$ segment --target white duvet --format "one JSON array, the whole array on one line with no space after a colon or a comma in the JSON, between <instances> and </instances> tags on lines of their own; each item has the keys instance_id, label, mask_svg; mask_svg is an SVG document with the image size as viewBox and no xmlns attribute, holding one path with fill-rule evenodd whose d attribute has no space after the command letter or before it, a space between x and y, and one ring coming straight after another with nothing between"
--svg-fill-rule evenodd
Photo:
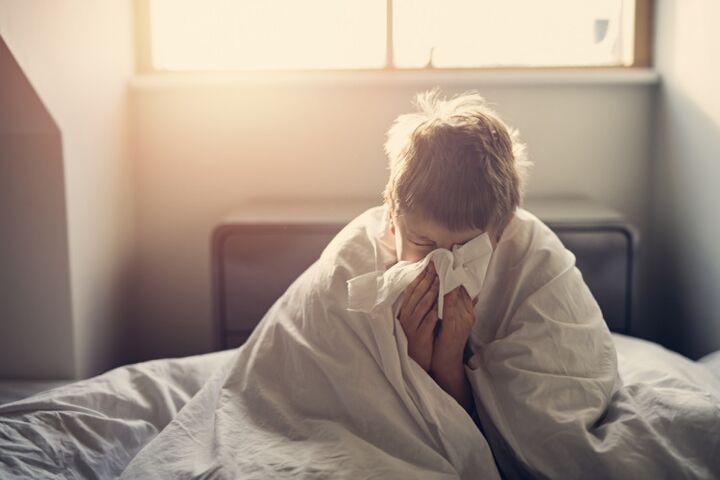
<instances>
[{"instance_id":1,"label":"white duvet","mask_svg":"<svg viewBox=\"0 0 720 480\"><path fill-rule=\"evenodd\" d=\"M633 364L634 357L618 355L598 306L575 265L575 259L550 230L531 214L520 209L495 250L476 309L476 322L470 337L473 354L466 371L472 385L480 421L503 475L512 478L678 478L719 478L720 470L720 383L707 370L692 370L686 360L686 377L672 375L683 369L670 369L671 364Z\"/></svg>"},{"instance_id":2,"label":"white duvet","mask_svg":"<svg viewBox=\"0 0 720 480\"><path fill-rule=\"evenodd\" d=\"M137 479L151 474L165 479L176 476L222 478L500 478L489 445L470 417L456 401L447 395L408 355L404 337L399 335L389 306L377 315L348 311L348 279L376 270L383 258L376 253L382 210L374 209L352 222L333 240L316 263L300 276L271 308L228 369L212 379L164 431L133 459L123 476Z\"/></svg>"},{"instance_id":3,"label":"white duvet","mask_svg":"<svg viewBox=\"0 0 720 480\"><path fill-rule=\"evenodd\" d=\"M544 477L551 478L712 478L720 476L720 383L706 368L646 342L609 334L597 307L574 264L574 258L539 220L522 209L508 226L489 263L476 310L476 323L470 339L473 355L466 370L472 384L482 429L407 355L405 338L390 308L371 314L347 310L347 280L386 267L384 209L377 207L358 217L333 240L321 257L288 290L269 311L243 348L206 357L201 367L188 358L169 369L171 380L144 365L116 370L104 376L0 408L0 477L95 477L158 478L498 478Z\"/></svg>"},{"instance_id":4,"label":"white duvet","mask_svg":"<svg viewBox=\"0 0 720 480\"><path fill-rule=\"evenodd\" d=\"M170 422L211 376L235 355L235 350L177 359L161 359L118 368L94 378L77 382L32 396L22 400L0 406L0 479L117 478L134 456Z\"/></svg>"}]
</instances>

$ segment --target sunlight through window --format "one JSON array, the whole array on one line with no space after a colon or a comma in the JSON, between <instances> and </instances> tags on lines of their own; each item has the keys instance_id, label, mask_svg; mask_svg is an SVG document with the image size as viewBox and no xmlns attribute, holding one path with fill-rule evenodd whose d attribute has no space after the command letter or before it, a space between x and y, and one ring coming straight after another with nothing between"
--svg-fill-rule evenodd
<instances>
[{"instance_id":1,"label":"sunlight through window","mask_svg":"<svg viewBox=\"0 0 720 480\"><path fill-rule=\"evenodd\" d=\"M150 7L153 66L161 70L311 69L382 68L386 62L386 1L381 0L151 0Z\"/></svg>"},{"instance_id":2,"label":"sunlight through window","mask_svg":"<svg viewBox=\"0 0 720 480\"><path fill-rule=\"evenodd\" d=\"M417 68L429 66L443 68L518 66L628 65L632 63L632 36L623 31L623 8L628 9L628 2L611 0L394 0L394 34L395 66L401 68Z\"/></svg>"},{"instance_id":3,"label":"sunlight through window","mask_svg":"<svg viewBox=\"0 0 720 480\"><path fill-rule=\"evenodd\" d=\"M579 66L625 66L633 64L635 2L626 0L266 0L149 0L152 69L174 71L311 69L448 68ZM388 23L388 11L392 12L392 21Z\"/></svg>"}]
</instances>

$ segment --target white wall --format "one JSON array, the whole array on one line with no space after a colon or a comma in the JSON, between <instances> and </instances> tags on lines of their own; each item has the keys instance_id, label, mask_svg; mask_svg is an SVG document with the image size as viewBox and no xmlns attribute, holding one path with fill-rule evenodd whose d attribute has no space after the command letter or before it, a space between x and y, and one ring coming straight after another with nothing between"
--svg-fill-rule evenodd
<instances>
[{"instance_id":1,"label":"white wall","mask_svg":"<svg viewBox=\"0 0 720 480\"><path fill-rule=\"evenodd\" d=\"M410 110L413 93L438 84L449 94L476 87L492 102L507 121L520 129L535 163L529 186L529 195L582 194L621 211L644 230L652 107L655 85L642 83L514 82L505 85L474 78L435 76L403 76L398 80L377 80L383 76L331 77L309 75L293 81L272 81L272 76L244 82L233 77L217 80L198 79L142 80L134 82L131 97L136 156L137 191L138 305L133 319L135 355L136 359L203 352L212 347L212 315L210 289L210 236L213 226L243 200L255 196L308 197L374 197L379 199L387 174L382 147L385 132L396 115ZM644 332L642 322L635 323L640 335Z\"/></svg>"},{"instance_id":2,"label":"white wall","mask_svg":"<svg viewBox=\"0 0 720 480\"><path fill-rule=\"evenodd\" d=\"M72 325L67 222L61 136L59 130L0 36L0 149L0 333L0 378L66 378L74 376L75 368L72 349Z\"/></svg>"},{"instance_id":3,"label":"white wall","mask_svg":"<svg viewBox=\"0 0 720 480\"><path fill-rule=\"evenodd\" d=\"M132 70L131 2L45 1L0 0L0 31L62 130L65 162L76 374L83 377L113 365L123 356L121 339L127 324L133 359L192 354L212 348L209 241L213 226L243 200L257 196L308 197L379 197L387 175L381 144L394 116L409 110L413 93L439 84L449 94L476 87L492 102L508 122L520 128L536 166L531 175L529 195L581 194L622 211L645 232L648 164L655 85L639 82L532 81L488 82L481 77L416 76L389 77L308 77L300 81L237 80L135 80L129 97L133 144L129 153L125 146L125 87ZM133 312L125 312L126 286L133 282ZM638 335L653 327L636 323Z\"/></svg>"},{"instance_id":4,"label":"white wall","mask_svg":"<svg viewBox=\"0 0 720 480\"><path fill-rule=\"evenodd\" d=\"M132 2L121 0L98 2L87 0L0 0L0 32L59 127L62 135L67 204L72 306L72 345L58 345L58 349L72 350L75 376L84 377L104 370L120 361L125 334L123 313L128 270L131 262L134 233L131 174L127 148L126 86L133 69Z\"/></svg>"},{"instance_id":5,"label":"white wall","mask_svg":"<svg viewBox=\"0 0 720 480\"><path fill-rule=\"evenodd\" d=\"M670 346L695 357L720 348L720 225L718 180L720 176L720 43L720 4L714 0L659 0L657 4L655 46L656 65L663 78L658 100L655 149L652 156L650 173L653 180L652 197L652 253L654 269L649 272L656 282L653 299L658 308L654 313L655 319L663 324L665 337Z\"/></svg>"}]
</instances>

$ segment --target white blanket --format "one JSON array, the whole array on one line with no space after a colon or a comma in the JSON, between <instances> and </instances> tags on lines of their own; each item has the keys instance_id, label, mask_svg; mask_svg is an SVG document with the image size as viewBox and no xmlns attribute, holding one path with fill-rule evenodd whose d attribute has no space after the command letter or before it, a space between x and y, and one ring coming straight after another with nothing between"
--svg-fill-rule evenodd
<instances>
[{"instance_id":1,"label":"white blanket","mask_svg":"<svg viewBox=\"0 0 720 480\"><path fill-rule=\"evenodd\" d=\"M465 411L407 356L406 339L388 304L370 314L348 310L347 280L384 270L391 262L384 209L378 206L357 218L334 239L317 262L307 270L271 309L231 366L213 379L157 438L132 461L124 477L283 478L498 478L499 472L486 440ZM476 310L476 323L470 337L473 355L467 368L482 425L502 473L508 478L711 478L719 474L714 456L720 449L720 389L709 374L679 379L652 375L622 383L613 342L597 305L574 264L574 257L545 225L521 208L505 231L489 261Z\"/></svg>"},{"instance_id":2,"label":"white blanket","mask_svg":"<svg viewBox=\"0 0 720 480\"><path fill-rule=\"evenodd\" d=\"M378 207L358 217L334 239L317 262L300 277L267 314L233 364L214 377L162 433L134 458L124 477L283 478L308 477L381 478L497 478L499 474L487 442L465 411L407 356L406 339L389 305L370 314L348 310L346 282L361 275L380 272L392 263L384 209ZM612 338L571 254L545 225L528 212L519 209L490 258L476 310L476 322L471 335L473 355L467 368L482 425L503 474L508 477L585 478L711 478L717 475L720 389L708 373L679 378L649 375L621 380Z\"/></svg>"},{"instance_id":3,"label":"white blanket","mask_svg":"<svg viewBox=\"0 0 720 480\"><path fill-rule=\"evenodd\" d=\"M407 357L405 336L390 312L369 314L347 311L346 280L386 268L392 262L380 208L366 212L343 230L314 265L299 278L267 314L247 344L239 350L180 360L164 360L128 367L0 408L0 478L111 478L123 471L123 478L499 478L494 457L505 477L594 478L720 478L716 455L720 450L720 381L704 367L647 342L615 335L618 354L572 258L538 219L520 209L491 257L477 307L471 342L474 353L468 369L485 437L461 407L435 384L420 367Z\"/></svg>"},{"instance_id":4,"label":"white blanket","mask_svg":"<svg viewBox=\"0 0 720 480\"><path fill-rule=\"evenodd\" d=\"M672 378L671 372L647 376L648 369L634 369L626 362L625 371L646 372L637 376L626 375L624 384L618 370L616 351L601 312L576 266L573 254L564 248L554 233L530 213L520 209L505 231L489 265L486 280L476 307L476 321L471 336L473 356L465 370L472 384L480 419L504 475L511 478L642 478L719 478L720 471L720 385L706 372L692 380Z\"/></svg>"},{"instance_id":5,"label":"white blanket","mask_svg":"<svg viewBox=\"0 0 720 480\"><path fill-rule=\"evenodd\" d=\"M228 362L235 355L235 351L225 351L177 359L161 359L120 367L93 378L76 382L11 403L0 405L0 479L96 478L101 479L117 478L137 452L163 429L198 391L214 372Z\"/></svg>"},{"instance_id":6,"label":"white blanket","mask_svg":"<svg viewBox=\"0 0 720 480\"><path fill-rule=\"evenodd\" d=\"M212 379L160 435L133 459L123 478L283 478L500 478L487 442L466 411L450 397L407 355L406 341L389 307L375 315L348 311L347 280L376 270L380 258L375 252L382 211L374 208L351 223L331 242L317 262L301 275L267 313L231 366Z\"/></svg>"}]
</instances>

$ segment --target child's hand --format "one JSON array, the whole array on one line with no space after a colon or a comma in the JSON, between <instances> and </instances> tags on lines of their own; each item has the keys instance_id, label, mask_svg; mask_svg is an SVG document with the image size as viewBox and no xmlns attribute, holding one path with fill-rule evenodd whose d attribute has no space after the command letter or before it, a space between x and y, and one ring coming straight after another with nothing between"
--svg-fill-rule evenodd
<instances>
[{"instance_id":1,"label":"child's hand","mask_svg":"<svg viewBox=\"0 0 720 480\"><path fill-rule=\"evenodd\" d=\"M463 361L464 348L475 320L474 311L474 306L478 299L472 301L464 288L459 287L445 295L444 300L443 320L435 340L431 366L432 373L436 378L440 377L446 380L457 380L458 375L464 376Z\"/></svg>"},{"instance_id":2,"label":"child's hand","mask_svg":"<svg viewBox=\"0 0 720 480\"><path fill-rule=\"evenodd\" d=\"M408 340L408 355L427 371L430 369L433 352L434 329L438 319L436 302L439 288L439 281L432 262L427 267L406 289L404 299L398 314L398 318Z\"/></svg>"}]
</instances>

